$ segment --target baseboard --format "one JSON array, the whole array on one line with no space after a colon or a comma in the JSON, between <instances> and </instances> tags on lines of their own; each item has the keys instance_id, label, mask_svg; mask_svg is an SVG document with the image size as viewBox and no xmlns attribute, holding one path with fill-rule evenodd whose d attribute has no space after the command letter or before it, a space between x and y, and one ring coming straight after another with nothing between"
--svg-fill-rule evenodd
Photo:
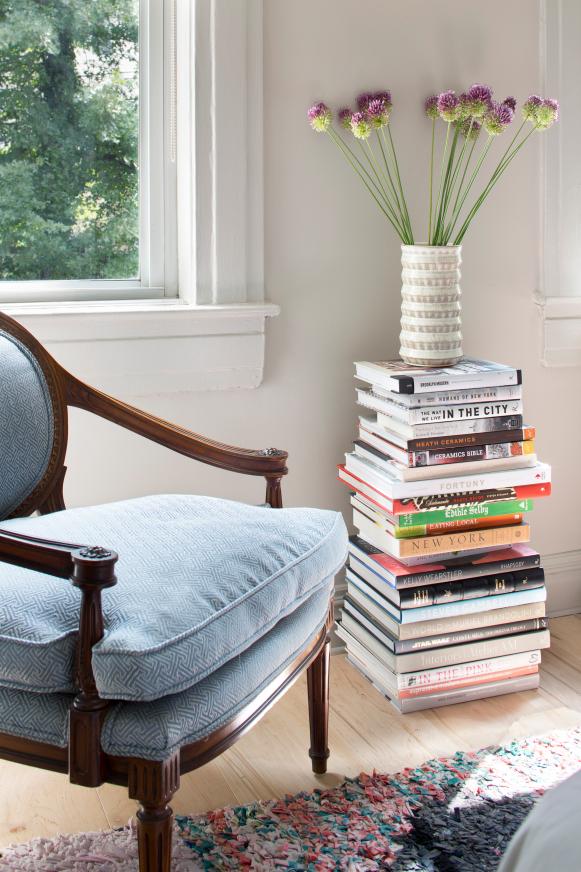
<instances>
[{"instance_id":1,"label":"baseboard","mask_svg":"<svg viewBox=\"0 0 581 872\"><path fill-rule=\"evenodd\" d=\"M542 556L542 563L545 573L547 592L547 614L551 617L557 617L581 613L581 549L563 552ZM341 576L336 586L335 601L336 615L340 614L346 589L345 580ZM341 653L344 649L344 643L333 635L332 646L332 653Z\"/></svg>"}]
</instances>

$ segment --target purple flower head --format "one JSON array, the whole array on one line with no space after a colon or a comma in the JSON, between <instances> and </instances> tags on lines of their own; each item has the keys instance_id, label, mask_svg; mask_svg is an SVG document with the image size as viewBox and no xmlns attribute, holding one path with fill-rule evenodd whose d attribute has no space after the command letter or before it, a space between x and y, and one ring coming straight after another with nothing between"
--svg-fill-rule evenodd
<instances>
[{"instance_id":1,"label":"purple flower head","mask_svg":"<svg viewBox=\"0 0 581 872\"><path fill-rule=\"evenodd\" d=\"M543 101L542 98L537 95L530 95L523 105L522 110L523 118L536 124L538 110Z\"/></svg>"},{"instance_id":2,"label":"purple flower head","mask_svg":"<svg viewBox=\"0 0 581 872\"><path fill-rule=\"evenodd\" d=\"M351 118L353 113L352 109L346 107L339 110L338 115L339 122L341 126L345 129L350 129Z\"/></svg>"},{"instance_id":3,"label":"purple flower head","mask_svg":"<svg viewBox=\"0 0 581 872\"><path fill-rule=\"evenodd\" d=\"M479 122L472 118L468 118L463 121L460 126L460 132L468 141L475 141L481 132L482 126Z\"/></svg>"},{"instance_id":4,"label":"purple flower head","mask_svg":"<svg viewBox=\"0 0 581 872\"><path fill-rule=\"evenodd\" d=\"M307 116L312 129L318 132L326 132L330 126L332 121L332 114L330 109L323 102L319 102L312 105L308 111Z\"/></svg>"},{"instance_id":5,"label":"purple flower head","mask_svg":"<svg viewBox=\"0 0 581 872\"><path fill-rule=\"evenodd\" d=\"M439 117L438 108L438 95L431 95L425 100L424 107L425 113L428 118L435 119Z\"/></svg>"},{"instance_id":6,"label":"purple flower head","mask_svg":"<svg viewBox=\"0 0 581 872\"><path fill-rule=\"evenodd\" d=\"M545 130L552 126L559 118L559 104L556 100L547 98L543 100L537 111L537 128L540 130Z\"/></svg>"},{"instance_id":7,"label":"purple flower head","mask_svg":"<svg viewBox=\"0 0 581 872\"><path fill-rule=\"evenodd\" d=\"M504 131L511 122L514 114L512 109L507 105L503 103L498 103L494 100L483 119L483 125L488 134L492 136L498 135Z\"/></svg>"},{"instance_id":8,"label":"purple flower head","mask_svg":"<svg viewBox=\"0 0 581 872\"><path fill-rule=\"evenodd\" d=\"M356 101L357 107L360 112L365 112L367 109L370 101L373 99L374 95L369 92L363 92L357 96Z\"/></svg>"},{"instance_id":9,"label":"purple flower head","mask_svg":"<svg viewBox=\"0 0 581 872\"><path fill-rule=\"evenodd\" d=\"M515 98L511 96L508 96L503 102L503 104L509 106L509 108L514 112L516 110L517 102Z\"/></svg>"},{"instance_id":10,"label":"purple flower head","mask_svg":"<svg viewBox=\"0 0 581 872\"><path fill-rule=\"evenodd\" d=\"M383 102L384 106L389 110L392 106L392 93L388 90L378 92L373 95L373 100L379 100Z\"/></svg>"},{"instance_id":11,"label":"purple flower head","mask_svg":"<svg viewBox=\"0 0 581 872\"><path fill-rule=\"evenodd\" d=\"M359 139L365 140L365 139L369 138L371 131L371 126L368 120L365 112L354 112L351 117L350 126L354 136Z\"/></svg>"},{"instance_id":12,"label":"purple flower head","mask_svg":"<svg viewBox=\"0 0 581 872\"><path fill-rule=\"evenodd\" d=\"M492 102L492 90L486 85L476 83L472 85L467 92L467 101L470 107L470 113L475 117L479 118L484 116L490 107Z\"/></svg>"},{"instance_id":13,"label":"purple flower head","mask_svg":"<svg viewBox=\"0 0 581 872\"><path fill-rule=\"evenodd\" d=\"M459 95L459 99L458 120L463 121L469 119L472 115L472 103L466 92L464 92Z\"/></svg>"},{"instance_id":14,"label":"purple flower head","mask_svg":"<svg viewBox=\"0 0 581 872\"><path fill-rule=\"evenodd\" d=\"M389 123L389 106L381 99L373 98L368 105L366 114L369 122L374 129L379 129L385 126Z\"/></svg>"},{"instance_id":15,"label":"purple flower head","mask_svg":"<svg viewBox=\"0 0 581 872\"><path fill-rule=\"evenodd\" d=\"M438 96L437 106L440 117L449 122L457 120L459 112L459 100L454 91L449 90L442 93Z\"/></svg>"}]
</instances>

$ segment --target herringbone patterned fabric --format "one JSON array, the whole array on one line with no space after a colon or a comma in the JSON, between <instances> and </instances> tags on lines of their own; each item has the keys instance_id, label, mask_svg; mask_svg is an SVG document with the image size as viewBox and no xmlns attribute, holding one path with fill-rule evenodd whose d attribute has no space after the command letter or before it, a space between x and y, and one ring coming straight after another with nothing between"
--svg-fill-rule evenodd
<instances>
[{"instance_id":1,"label":"herringbone patterned fabric","mask_svg":"<svg viewBox=\"0 0 581 872\"><path fill-rule=\"evenodd\" d=\"M9 515L34 489L44 475L50 459L53 442L53 418L52 405L44 376L37 362L28 349L15 339L0 330L0 519Z\"/></svg>"},{"instance_id":2,"label":"herringbone patterned fabric","mask_svg":"<svg viewBox=\"0 0 581 872\"><path fill-rule=\"evenodd\" d=\"M302 651L325 622L332 583L330 579L326 586L278 623L262 638L241 654L189 689L150 703L118 703L107 716L102 739L104 750L113 755L132 755L147 759L163 759L183 745L205 736L229 721ZM64 747L68 739L68 710L73 697L61 694L40 694L0 688L0 731Z\"/></svg>"},{"instance_id":3,"label":"herringbone patterned fabric","mask_svg":"<svg viewBox=\"0 0 581 872\"><path fill-rule=\"evenodd\" d=\"M66 511L38 518L17 519L3 524L6 528L56 540L109 546L119 552L118 584L103 593L106 635L94 649L93 666L99 692L105 698L141 701L159 698L189 688L249 647L318 590L328 588L330 578L343 565L348 539L341 514L313 509L272 509L199 496L165 495ZM79 610L79 593L71 584L4 564L0 566L0 685L38 692L70 692L72 688L72 663Z\"/></svg>"}]
</instances>

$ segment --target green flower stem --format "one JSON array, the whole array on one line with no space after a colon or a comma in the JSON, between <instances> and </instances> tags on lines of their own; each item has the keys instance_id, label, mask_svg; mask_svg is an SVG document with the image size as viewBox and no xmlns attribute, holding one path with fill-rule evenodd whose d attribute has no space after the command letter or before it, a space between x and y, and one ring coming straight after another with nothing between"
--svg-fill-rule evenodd
<instances>
[{"instance_id":1,"label":"green flower stem","mask_svg":"<svg viewBox=\"0 0 581 872\"><path fill-rule=\"evenodd\" d=\"M344 140L332 127L327 132L334 140L338 146L342 149L344 154L358 174L364 176L366 180L375 190L377 195L381 198L385 198L385 193L354 152Z\"/></svg>"},{"instance_id":2,"label":"green flower stem","mask_svg":"<svg viewBox=\"0 0 581 872\"><path fill-rule=\"evenodd\" d=\"M401 180L395 147L389 122L387 126L390 145L394 162L397 180L402 202L403 209L403 213L409 233L410 241L408 244L414 244L412 228L406 201Z\"/></svg>"},{"instance_id":3,"label":"green flower stem","mask_svg":"<svg viewBox=\"0 0 581 872\"><path fill-rule=\"evenodd\" d=\"M431 237L432 225L433 191L433 179L434 157L435 131L435 118L432 118L432 125L431 147L430 166L429 193L429 207L428 230L428 234L427 238L429 243Z\"/></svg>"},{"instance_id":4,"label":"green flower stem","mask_svg":"<svg viewBox=\"0 0 581 872\"><path fill-rule=\"evenodd\" d=\"M451 218L450 225L450 236L451 236L459 218L462 208L479 172L491 146L494 137L490 134L486 143L472 173L468 183L461 197L460 201Z\"/></svg>"},{"instance_id":5,"label":"green flower stem","mask_svg":"<svg viewBox=\"0 0 581 872\"><path fill-rule=\"evenodd\" d=\"M440 173L440 179L438 195L436 201L435 208L435 212L438 212L438 207L442 193L444 174L445 162L445 158L448 146L450 126L451 122L447 122L447 128L445 141L442 155L442 159ZM428 241L431 246L436 244L437 226L434 229L434 236L429 239Z\"/></svg>"},{"instance_id":6,"label":"green flower stem","mask_svg":"<svg viewBox=\"0 0 581 872\"><path fill-rule=\"evenodd\" d=\"M510 154L506 152L493 173L488 183L468 214L458 234L454 243L457 245L461 243L470 224L485 200L508 167L510 163L516 156L530 137L538 127L534 126L519 144L513 150ZM517 139L515 135L513 142Z\"/></svg>"},{"instance_id":7,"label":"green flower stem","mask_svg":"<svg viewBox=\"0 0 581 872\"><path fill-rule=\"evenodd\" d=\"M454 135L450 151L450 155L448 160L444 182L444 187L442 199L440 205L440 212L438 218L438 244L441 245L445 244L444 239L444 222L450 196L450 188L455 162L458 138L460 134L460 125L457 121L454 125Z\"/></svg>"},{"instance_id":8,"label":"green flower stem","mask_svg":"<svg viewBox=\"0 0 581 872\"><path fill-rule=\"evenodd\" d=\"M331 127L328 131L330 137L340 150L357 174L366 188L373 198L385 216L390 222L403 243L404 239L401 228L394 222L382 203L358 168L355 162L351 157L351 150L335 132Z\"/></svg>"},{"instance_id":9,"label":"green flower stem","mask_svg":"<svg viewBox=\"0 0 581 872\"><path fill-rule=\"evenodd\" d=\"M477 143L477 139L474 139L466 160L464 168L457 191L452 211L452 215L453 217L456 211L468 169ZM452 219L451 219L445 230L446 240L448 241L451 235L452 223Z\"/></svg>"},{"instance_id":10,"label":"green flower stem","mask_svg":"<svg viewBox=\"0 0 581 872\"><path fill-rule=\"evenodd\" d=\"M441 242L445 245L448 243L449 237L447 233L446 217L450 203L463 161L470 134L475 120L471 117L469 128L467 134L464 139L458 160L457 160L452 172L448 188L446 199L442 216L442 223L441 228L442 238ZM459 124L458 131L459 133Z\"/></svg>"},{"instance_id":11,"label":"green flower stem","mask_svg":"<svg viewBox=\"0 0 581 872\"><path fill-rule=\"evenodd\" d=\"M394 220L396 220L402 229L407 232L404 221L402 219L401 210L397 201L394 203L385 184L386 180L382 178L382 174L369 140L365 140L367 151L363 148L363 144L360 140L360 146L370 165L382 189L385 201L388 206Z\"/></svg>"},{"instance_id":12,"label":"green flower stem","mask_svg":"<svg viewBox=\"0 0 581 872\"><path fill-rule=\"evenodd\" d=\"M384 141L383 143L379 131L376 128L375 132L383 158L387 177L389 181L391 190L395 199L400 215L402 214L402 206L393 179L389 166L386 150L384 147L385 137L383 137Z\"/></svg>"}]
</instances>

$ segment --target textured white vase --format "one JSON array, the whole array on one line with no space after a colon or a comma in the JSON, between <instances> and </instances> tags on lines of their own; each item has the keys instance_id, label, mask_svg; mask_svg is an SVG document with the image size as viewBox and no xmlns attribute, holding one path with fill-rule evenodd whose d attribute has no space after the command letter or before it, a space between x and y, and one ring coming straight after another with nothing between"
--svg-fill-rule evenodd
<instances>
[{"instance_id":1,"label":"textured white vase","mask_svg":"<svg viewBox=\"0 0 581 872\"><path fill-rule=\"evenodd\" d=\"M461 261L461 246L436 246L402 245L402 287L400 355L405 362L412 365L438 367L458 363L462 358L460 267Z\"/></svg>"}]
</instances>

